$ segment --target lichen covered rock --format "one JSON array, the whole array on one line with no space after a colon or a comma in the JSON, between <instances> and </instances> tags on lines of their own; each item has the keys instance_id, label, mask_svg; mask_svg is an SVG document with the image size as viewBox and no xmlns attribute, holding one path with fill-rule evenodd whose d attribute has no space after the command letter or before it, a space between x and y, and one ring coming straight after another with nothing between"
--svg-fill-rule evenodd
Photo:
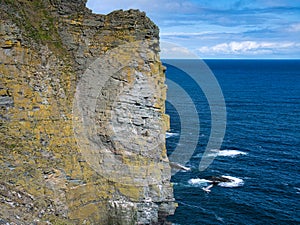
<instances>
[{"instance_id":1,"label":"lichen covered rock","mask_svg":"<svg viewBox=\"0 0 300 225\"><path fill-rule=\"evenodd\" d=\"M113 12L108 15L94 15L85 6L86 1L46 0L20 1L2 0L0 10L0 168L0 223L19 224L163 224L166 216L174 212L175 206L170 178L171 174L165 147L165 132L168 127L168 117L164 114L165 110L164 106L166 90L162 65L159 58L158 28L141 12L134 10Z\"/></svg>"}]
</instances>

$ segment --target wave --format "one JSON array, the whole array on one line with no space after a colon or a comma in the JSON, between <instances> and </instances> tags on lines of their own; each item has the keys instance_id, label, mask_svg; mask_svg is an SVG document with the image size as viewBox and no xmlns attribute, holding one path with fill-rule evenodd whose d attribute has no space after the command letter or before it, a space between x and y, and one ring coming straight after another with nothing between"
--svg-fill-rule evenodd
<instances>
[{"instance_id":1,"label":"wave","mask_svg":"<svg viewBox=\"0 0 300 225\"><path fill-rule=\"evenodd\" d=\"M211 183L211 181L209 180L197 178L193 178L189 180L188 179L188 184L190 184L190 185L199 187L200 186L204 186L208 183Z\"/></svg>"},{"instance_id":2,"label":"wave","mask_svg":"<svg viewBox=\"0 0 300 225\"><path fill-rule=\"evenodd\" d=\"M169 138L174 136L178 136L180 134L176 133L166 132L166 138Z\"/></svg>"},{"instance_id":3,"label":"wave","mask_svg":"<svg viewBox=\"0 0 300 225\"><path fill-rule=\"evenodd\" d=\"M235 187L239 187L244 185L244 181L240 178L236 178L236 177L222 175L221 177L229 179L231 181L225 182L221 182L217 184L218 186L223 187L231 188ZM213 181L205 179L197 178L193 178L189 180L188 179L188 184L195 187L203 187L207 186L208 182L209 184L213 183Z\"/></svg>"},{"instance_id":4,"label":"wave","mask_svg":"<svg viewBox=\"0 0 300 225\"><path fill-rule=\"evenodd\" d=\"M220 176L231 180L230 182L220 182L218 185L218 186L231 188L234 187L239 187L244 185L244 181L242 179L230 176Z\"/></svg>"},{"instance_id":5,"label":"wave","mask_svg":"<svg viewBox=\"0 0 300 225\"><path fill-rule=\"evenodd\" d=\"M203 155L203 153L199 153L195 155L194 154L193 158L201 158Z\"/></svg>"},{"instance_id":6,"label":"wave","mask_svg":"<svg viewBox=\"0 0 300 225\"><path fill-rule=\"evenodd\" d=\"M211 150L211 153L207 154L207 157L212 157L210 156L218 157L216 156L221 157L233 157L231 158L241 155L247 155L248 153L238 150ZM203 153L199 153L195 155L194 154L193 158L199 158L203 157Z\"/></svg>"},{"instance_id":7,"label":"wave","mask_svg":"<svg viewBox=\"0 0 300 225\"><path fill-rule=\"evenodd\" d=\"M213 156L228 157L234 157L240 155L247 155L247 153L242 151L236 150L210 150L214 153L208 154L208 156Z\"/></svg>"},{"instance_id":8,"label":"wave","mask_svg":"<svg viewBox=\"0 0 300 225\"><path fill-rule=\"evenodd\" d=\"M248 155L246 154L248 153L237 150L221 150L220 152L219 150L218 156L226 156L224 157L228 156L233 157L239 155Z\"/></svg>"}]
</instances>

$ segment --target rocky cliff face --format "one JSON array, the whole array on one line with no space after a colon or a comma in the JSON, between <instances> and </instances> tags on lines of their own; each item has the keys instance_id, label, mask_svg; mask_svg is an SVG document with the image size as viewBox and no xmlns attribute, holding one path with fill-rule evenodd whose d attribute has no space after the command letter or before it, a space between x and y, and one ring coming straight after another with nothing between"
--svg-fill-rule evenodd
<instances>
[{"instance_id":1,"label":"rocky cliff face","mask_svg":"<svg viewBox=\"0 0 300 225\"><path fill-rule=\"evenodd\" d=\"M174 212L175 206L170 178L170 169L165 147L165 132L168 127L168 119L164 113L165 89L163 69L159 57L158 28L141 12L134 10L113 12L108 15L94 15L85 6L85 0L21 0L17 1L2 0L0 10L0 150L0 224L163 224L166 216Z\"/></svg>"}]
</instances>

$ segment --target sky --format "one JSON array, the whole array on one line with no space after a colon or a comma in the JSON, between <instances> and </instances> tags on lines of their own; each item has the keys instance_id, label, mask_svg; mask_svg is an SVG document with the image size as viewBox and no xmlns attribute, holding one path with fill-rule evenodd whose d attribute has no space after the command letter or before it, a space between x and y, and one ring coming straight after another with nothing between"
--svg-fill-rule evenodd
<instances>
[{"instance_id":1,"label":"sky","mask_svg":"<svg viewBox=\"0 0 300 225\"><path fill-rule=\"evenodd\" d=\"M145 12L147 16L159 26L161 43L169 43L173 46L181 46L185 48L177 48L177 53L182 51L182 58L189 58L189 54L185 56L186 51L202 59L209 58L273 58L284 59L295 58L300 59L300 0L88 0L87 5L94 13L106 14L114 10L123 9L139 9Z\"/></svg>"}]
</instances>

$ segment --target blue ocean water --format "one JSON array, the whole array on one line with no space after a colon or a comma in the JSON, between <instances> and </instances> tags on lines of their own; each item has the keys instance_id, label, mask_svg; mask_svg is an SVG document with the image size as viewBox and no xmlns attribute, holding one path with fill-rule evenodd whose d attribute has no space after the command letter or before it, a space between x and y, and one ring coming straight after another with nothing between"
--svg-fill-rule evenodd
<instances>
[{"instance_id":1,"label":"blue ocean water","mask_svg":"<svg viewBox=\"0 0 300 225\"><path fill-rule=\"evenodd\" d=\"M209 137L211 120L209 107L205 96L196 84L181 71L170 64L166 64L167 68L166 74L167 78L177 83L186 90L193 100L199 116L200 125L199 139L194 154L186 165L193 170L185 172L179 172L172 177L175 197L179 205L174 216L170 216L168 220L175 224L187 225L200 224L300 224L300 108L300 60L204 60L217 79L223 92L227 113L227 127L221 150L211 165L204 172L199 172L198 166ZM171 129L167 137L167 147L169 156L176 148L180 137L181 117L186 114L178 113L173 105L167 102L167 112L171 119ZM228 176L237 182L212 186L210 194L201 189L208 186L207 179L211 176ZM194 60L184 60L191 68L198 63ZM186 107L187 115L190 108Z\"/></svg>"}]
</instances>

